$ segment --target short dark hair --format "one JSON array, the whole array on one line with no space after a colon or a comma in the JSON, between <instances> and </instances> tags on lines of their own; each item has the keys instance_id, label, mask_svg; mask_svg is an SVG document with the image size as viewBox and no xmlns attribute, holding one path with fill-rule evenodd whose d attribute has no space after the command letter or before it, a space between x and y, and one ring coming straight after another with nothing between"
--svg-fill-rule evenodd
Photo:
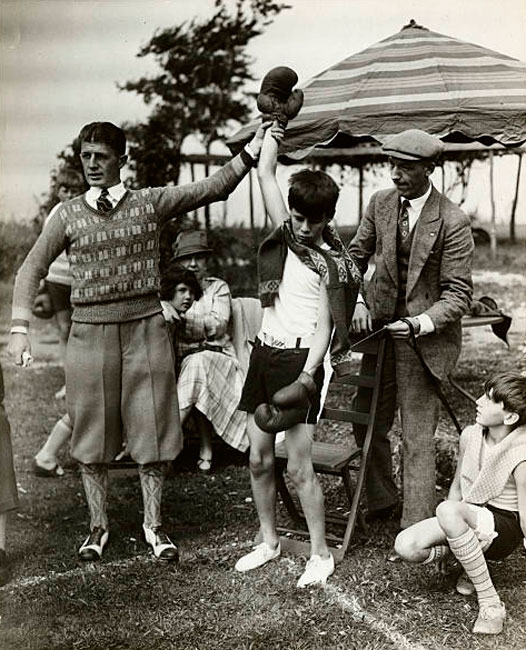
<instances>
[{"instance_id":1,"label":"short dark hair","mask_svg":"<svg viewBox=\"0 0 526 650\"><path fill-rule=\"evenodd\" d=\"M339 188L335 181L326 173L320 170L316 171L305 169L291 175L289 182L288 204L290 209L294 209L313 222L319 222L324 218L333 219L339 194Z\"/></svg>"},{"instance_id":2,"label":"short dark hair","mask_svg":"<svg viewBox=\"0 0 526 650\"><path fill-rule=\"evenodd\" d=\"M510 412L515 413L519 416L515 428L526 423L526 377L517 372L509 371L496 374L485 382L484 388L486 395L496 403L502 403L505 409Z\"/></svg>"},{"instance_id":3,"label":"short dark hair","mask_svg":"<svg viewBox=\"0 0 526 650\"><path fill-rule=\"evenodd\" d=\"M202 290L194 273L190 270L185 268L178 264L171 263L161 275L161 282L159 295L160 299L170 301L174 296L177 284L185 284L193 291L195 300L199 300L202 295Z\"/></svg>"},{"instance_id":4,"label":"short dark hair","mask_svg":"<svg viewBox=\"0 0 526 650\"><path fill-rule=\"evenodd\" d=\"M86 142L104 144L112 148L118 156L124 155L126 151L126 136L124 131L119 127L110 122L93 122L83 126L77 138L75 145L75 149L80 152L82 143Z\"/></svg>"}]
</instances>

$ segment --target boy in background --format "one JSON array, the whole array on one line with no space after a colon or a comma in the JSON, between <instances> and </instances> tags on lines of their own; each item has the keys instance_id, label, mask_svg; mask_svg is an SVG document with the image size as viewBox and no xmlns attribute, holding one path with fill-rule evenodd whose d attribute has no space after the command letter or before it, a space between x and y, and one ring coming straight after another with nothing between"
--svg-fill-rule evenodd
<instances>
[{"instance_id":1,"label":"boy in background","mask_svg":"<svg viewBox=\"0 0 526 650\"><path fill-rule=\"evenodd\" d=\"M67 255L64 250L50 265L45 281L45 290L49 295L55 318L59 336L59 343L62 364L65 368L67 343L71 326L71 290L72 278ZM65 473L59 463L59 450L70 440L72 429L67 413L55 424L46 441L34 457L33 471L36 476L47 478L61 476ZM83 179L75 170L67 169L61 169L56 176L53 187L53 192L58 202L51 210L44 225L48 222L63 203L82 193L85 186ZM55 395L56 400L65 398L65 384Z\"/></svg>"},{"instance_id":2,"label":"boy in background","mask_svg":"<svg viewBox=\"0 0 526 650\"><path fill-rule=\"evenodd\" d=\"M265 136L258 168L258 176L266 209L276 229L261 245L258 256L259 292L264 310L262 324L252 354L239 408L248 412L248 432L250 443L250 470L253 495L259 519L261 543L236 563L235 570L243 572L254 569L279 556L281 551L275 520L276 490L274 470L274 437L256 424L254 413L261 404L269 403L280 389L306 389L311 397L307 417L286 430L285 439L288 452L288 474L296 489L307 521L311 545L311 555L304 572L297 582L297 587L324 583L334 570L334 559L326 543L323 494L312 465L311 451L320 407L320 395L324 379L323 362L335 327L332 361L342 368L348 360L348 330L358 290L360 278L337 233L329 224L334 215L339 189L331 177L320 171L303 170L291 176L287 209L276 180L278 140L283 136L282 128L275 126Z\"/></svg>"},{"instance_id":3,"label":"boy in background","mask_svg":"<svg viewBox=\"0 0 526 650\"><path fill-rule=\"evenodd\" d=\"M423 564L440 561L451 552L465 570L457 582L457 591L463 595L477 594L479 613L472 632L483 634L497 634L502 631L506 612L492 582L485 559L501 560L514 551L526 535L526 378L517 373L507 372L495 376L486 382L483 395L477 400L476 423L465 428L461 435L457 467L447 500L438 505L435 517L421 521L402 531L396 538L395 549L404 560Z\"/></svg>"}]
</instances>

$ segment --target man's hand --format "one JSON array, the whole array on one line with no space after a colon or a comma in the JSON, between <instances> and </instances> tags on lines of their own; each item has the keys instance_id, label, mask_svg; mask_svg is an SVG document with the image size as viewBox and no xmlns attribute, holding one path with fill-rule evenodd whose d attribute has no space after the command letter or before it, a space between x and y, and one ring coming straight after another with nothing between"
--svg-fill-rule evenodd
<instances>
[{"instance_id":1,"label":"man's hand","mask_svg":"<svg viewBox=\"0 0 526 650\"><path fill-rule=\"evenodd\" d=\"M402 320L398 320L388 325L387 328L393 338L398 339L402 339L406 340L410 338L410 329L408 324ZM415 335L418 335L420 331L420 323L418 319L414 317L410 318L406 318L412 323L414 329Z\"/></svg>"},{"instance_id":2,"label":"man's hand","mask_svg":"<svg viewBox=\"0 0 526 650\"><path fill-rule=\"evenodd\" d=\"M261 150L266 130L272 126L273 122L271 121L263 121L260 125L251 141L248 144L248 145L256 158L259 157Z\"/></svg>"},{"instance_id":3,"label":"man's hand","mask_svg":"<svg viewBox=\"0 0 526 650\"><path fill-rule=\"evenodd\" d=\"M369 310L366 305L362 302L356 303L354 312L352 317L351 328L351 332L356 333L364 333L372 331L372 321Z\"/></svg>"},{"instance_id":4,"label":"man's hand","mask_svg":"<svg viewBox=\"0 0 526 650\"><path fill-rule=\"evenodd\" d=\"M32 359L31 354L31 347L29 337L27 334L17 333L12 333L10 336L7 349L9 354L16 365L27 367Z\"/></svg>"}]
</instances>

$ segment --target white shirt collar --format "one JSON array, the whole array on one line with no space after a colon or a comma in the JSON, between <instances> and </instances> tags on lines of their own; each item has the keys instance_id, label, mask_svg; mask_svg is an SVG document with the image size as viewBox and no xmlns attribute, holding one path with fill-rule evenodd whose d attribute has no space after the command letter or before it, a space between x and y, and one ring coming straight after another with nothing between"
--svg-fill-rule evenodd
<instances>
[{"instance_id":1,"label":"white shirt collar","mask_svg":"<svg viewBox=\"0 0 526 650\"><path fill-rule=\"evenodd\" d=\"M410 204L411 209L419 213L420 213L431 192L433 187L431 181L427 190L422 196L412 199L407 199L401 195L400 200L402 203L406 199Z\"/></svg>"},{"instance_id":2,"label":"white shirt collar","mask_svg":"<svg viewBox=\"0 0 526 650\"><path fill-rule=\"evenodd\" d=\"M118 184L108 188L108 192L109 198L114 207L118 202L119 202L126 192L126 188L125 188L123 183L119 182ZM85 196L86 200L91 207L96 207L96 202L98 198L99 198L103 188L97 187L90 187L90 189L86 192Z\"/></svg>"}]
</instances>

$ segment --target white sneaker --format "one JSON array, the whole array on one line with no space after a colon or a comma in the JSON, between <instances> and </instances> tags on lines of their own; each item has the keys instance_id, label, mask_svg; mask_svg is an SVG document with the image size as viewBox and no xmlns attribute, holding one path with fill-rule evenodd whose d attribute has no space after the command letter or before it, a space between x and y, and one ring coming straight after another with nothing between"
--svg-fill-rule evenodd
<instances>
[{"instance_id":1,"label":"white sneaker","mask_svg":"<svg viewBox=\"0 0 526 650\"><path fill-rule=\"evenodd\" d=\"M323 558L319 555L313 555L308 561L304 572L297 582L297 588L303 588L312 584L325 584L328 578L334 571L334 557L330 553L328 558Z\"/></svg>"},{"instance_id":2,"label":"white sneaker","mask_svg":"<svg viewBox=\"0 0 526 650\"><path fill-rule=\"evenodd\" d=\"M257 568L274 559L280 556L281 551L281 547L279 542L276 548L272 548L267 542L262 542L254 548L254 550L240 558L235 565L235 571L244 572Z\"/></svg>"},{"instance_id":3,"label":"white sneaker","mask_svg":"<svg viewBox=\"0 0 526 650\"><path fill-rule=\"evenodd\" d=\"M473 628L473 633L484 634L500 634L503 630L504 624L506 617L506 611L503 602L498 603L482 604L481 603L478 616Z\"/></svg>"}]
</instances>

